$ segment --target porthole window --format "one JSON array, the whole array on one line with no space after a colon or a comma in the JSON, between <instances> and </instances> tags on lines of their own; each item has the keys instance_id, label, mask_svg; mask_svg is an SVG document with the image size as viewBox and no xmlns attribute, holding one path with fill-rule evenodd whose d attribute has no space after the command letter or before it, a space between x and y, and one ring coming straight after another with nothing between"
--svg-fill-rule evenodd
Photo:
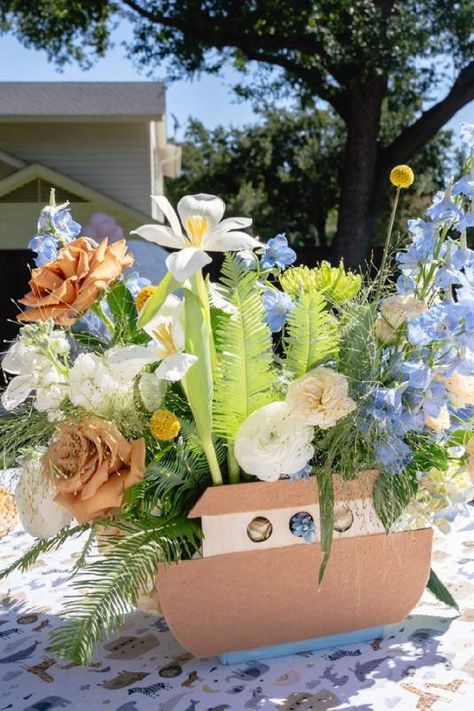
<instances>
[{"instance_id":1,"label":"porthole window","mask_svg":"<svg viewBox=\"0 0 474 711\"><path fill-rule=\"evenodd\" d=\"M272 534L273 528L272 524L267 517L259 516L253 519L247 526L247 535L252 542L259 543L268 540Z\"/></svg>"},{"instance_id":2,"label":"porthole window","mask_svg":"<svg viewBox=\"0 0 474 711\"><path fill-rule=\"evenodd\" d=\"M333 522L334 530L339 533L342 533L350 529L353 524L354 520L354 516L352 510L348 506L344 505L337 505L334 510L334 520Z\"/></svg>"},{"instance_id":3,"label":"porthole window","mask_svg":"<svg viewBox=\"0 0 474 711\"><path fill-rule=\"evenodd\" d=\"M291 517L289 525L291 533L296 537L299 537L304 539L306 543L314 543L316 536L316 532L314 520L310 513L302 511L295 514Z\"/></svg>"}]
</instances>

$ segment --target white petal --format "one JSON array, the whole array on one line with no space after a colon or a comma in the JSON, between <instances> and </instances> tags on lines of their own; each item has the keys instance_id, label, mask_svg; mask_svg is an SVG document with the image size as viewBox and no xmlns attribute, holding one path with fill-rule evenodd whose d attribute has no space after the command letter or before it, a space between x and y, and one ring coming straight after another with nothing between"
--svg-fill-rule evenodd
<instances>
[{"instance_id":1,"label":"white petal","mask_svg":"<svg viewBox=\"0 0 474 711\"><path fill-rule=\"evenodd\" d=\"M246 229L246 228L250 227L253 221L252 218L242 217L233 217L231 218L227 218L223 220L219 223L219 228L225 230L225 231Z\"/></svg>"},{"instance_id":2,"label":"white petal","mask_svg":"<svg viewBox=\"0 0 474 711\"><path fill-rule=\"evenodd\" d=\"M35 387L33 379L31 375L18 375L11 380L3 394L2 393L1 401L4 408L9 411L14 409L23 402L24 402L34 388Z\"/></svg>"},{"instance_id":3,"label":"white petal","mask_svg":"<svg viewBox=\"0 0 474 711\"><path fill-rule=\"evenodd\" d=\"M186 220L191 217L196 216L201 216L207 218L210 229L218 224L224 215L225 209L225 204L222 199L216 196L203 193L201 194L184 196L178 203L177 209L183 225L186 225Z\"/></svg>"},{"instance_id":4,"label":"white petal","mask_svg":"<svg viewBox=\"0 0 474 711\"><path fill-rule=\"evenodd\" d=\"M178 351L183 351L185 343L185 335L183 325L183 311L184 301L182 301L179 307L175 312L172 321L172 335L173 341L175 346Z\"/></svg>"},{"instance_id":5,"label":"white petal","mask_svg":"<svg viewBox=\"0 0 474 711\"><path fill-rule=\"evenodd\" d=\"M1 364L4 371L12 374L17 375L23 372L25 364L24 364L27 347L20 341L15 341L4 356Z\"/></svg>"},{"instance_id":6,"label":"white petal","mask_svg":"<svg viewBox=\"0 0 474 711\"><path fill-rule=\"evenodd\" d=\"M231 251L250 250L263 247L263 244L245 232L237 231L226 232L221 230L219 225L216 229L206 235L204 241L203 248L208 251L215 251L222 252Z\"/></svg>"},{"instance_id":7,"label":"white petal","mask_svg":"<svg viewBox=\"0 0 474 711\"><path fill-rule=\"evenodd\" d=\"M168 295L160 309L144 327L144 330L152 337L154 337L154 333L158 326L162 324L171 324L176 312L181 307L182 300L174 294Z\"/></svg>"},{"instance_id":8,"label":"white petal","mask_svg":"<svg viewBox=\"0 0 474 711\"><path fill-rule=\"evenodd\" d=\"M153 196L151 197L156 203L165 216L169 223L173 232L177 236L182 236L182 231L181 226L176 212L169 201L165 196L161 195Z\"/></svg>"},{"instance_id":9,"label":"white petal","mask_svg":"<svg viewBox=\"0 0 474 711\"><path fill-rule=\"evenodd\" d=\"M168 357L163 360L155 372L156 377L160 379L172 381L177 381L182 379L190 368L197 360L197 356L185 353L179 353Z\"/></svg>"},{"instance_id":10,"label":"white petal","mask_svg":"<svg viewBox=\"0 0 474 711\"><path fill-rule=\"evenodd\" d=\"M148 241L164 247L175 249L180 249L186 246L187 242L184 237L176 235L171 228L164 226L149 224L151 225L143 225L130 233L136 235Z\"/></svg>"},{"instance_id":11,"label":"white petal","mask_svg":"<svg viewBox=\"0 0 474 711\"><path fill-rule=\"evenodd\" d=\"M160 359L159 355L153 347L148 348L143 346L132 345L124 347L112 349L106 352L105 356L108 363L114 376L125 382L131 381L140 371L145 366Z\"/></svg>"},{"instance_id":12,"label":"white petal","mask_svg":"<svg viewBox=\"0 0 474 711\"><path fill-rule=\"evenodd\" d=\"M167 256L166 264L174 279L179 282L183 282L197 272L203 267L213 260L203 251L192 246Z\"/></svg>"}]
</instances>

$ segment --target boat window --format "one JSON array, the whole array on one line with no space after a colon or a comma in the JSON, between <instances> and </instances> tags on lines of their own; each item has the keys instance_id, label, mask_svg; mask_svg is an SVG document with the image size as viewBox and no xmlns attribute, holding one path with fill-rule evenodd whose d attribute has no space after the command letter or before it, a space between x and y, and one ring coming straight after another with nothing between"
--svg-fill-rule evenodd
<instances>
[{"instance_id":1,"label":"boat window","mask_svg":"<svg viewBox=\"0 0 474 711\"><path fill-rule=\"evenodd\" d=\"M334 516L333 525L335 531L341 533L346 531L350 529L353 524L354 520L354 516L352 510L346 505L336 505L334 509Z\"/></svg>"},{"instance_id":2,"label":"boat window","mask_svg":"<svg viewBox=\"0 0 474 711\"><path fill-rule=\"evenodd\" d=\"M251 541L257 543L263 542L269 539L273 531L273 526L267 517L259 516L251 520L247 527L247 534Z\"/></svg>"}]
</instances>

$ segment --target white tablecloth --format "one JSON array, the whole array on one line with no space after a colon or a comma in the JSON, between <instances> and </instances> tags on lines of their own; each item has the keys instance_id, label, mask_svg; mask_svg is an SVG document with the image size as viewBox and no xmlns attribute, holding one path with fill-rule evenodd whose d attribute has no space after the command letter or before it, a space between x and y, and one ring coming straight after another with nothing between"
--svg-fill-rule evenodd
<instances>
[{"instance_id":1,"label":"white tablecloth","mask_svg":"<svg viewBox=\"0 0 474 711\"><path fill-rule=\"evenodd\" d=\"M289 711L348 709L355 711L396 711L429 710L474 711L474 520L460 519L456 533L448 538L437 536L433 566L443 580L449 583L462 609L461 617L439 604L427 593L410 618L396 626L387 639L330 650L232 666L221 666L215 658L198 660L185 653L169 632L165 620L140 612L131 615L117 636L102 645L93 666L82 668L55 658L48 653L48 632L61 623L58 615L61 599L68 589L68 572L80 546L77 541L45 557L27 574L17 574L0 584L0 711L46 711L50 709L132 711L222 711L226 710ZM1 568L30 545L33 540L21 530L17 530L0 541Z\"/></svg>"}]
</instances>

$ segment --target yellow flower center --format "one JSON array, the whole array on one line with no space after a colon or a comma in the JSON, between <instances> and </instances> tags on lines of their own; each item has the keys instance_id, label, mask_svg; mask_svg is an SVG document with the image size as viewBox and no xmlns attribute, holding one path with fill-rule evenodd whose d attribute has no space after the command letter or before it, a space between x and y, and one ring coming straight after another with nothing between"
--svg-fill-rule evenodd
<instances>
[{"instance_id":1,"label":"yellow flower center","mask_svg":"<svg viewBox=\"0 0 474 711\"><path fill-rule=\"evenodd\" d=\"M144 305L148 300L155 292L158 286L148 285L141 289L137 295L135 299L135 303L138 311L141 311Z\"/></svg>"},{"instance_id":2,"label":"yellow flower center","mask_svg":"<svg viewBox=\"0 0 474 711\"><path fill-rule=\"evenodd\" d=\"M155 338L164 348L165 352L163 357L167 357L174 354L178 352L178 350L175 345L172 333L172 326L170 322L160 324L153 330L153 334Z\"/></svg>"},{"instance_id":3,"label":"yellow flower center","mask_svg":"<svg viewBox=\"0 0 474 711\"><path fill-rule=\"evenodd\" d=\"M169 410L160 409L155 411L150 420L150 430L153 436L160 440L167 441L176 438L180 430L180 422L177 416Z\"/></svg>"},{"instance_id":4,"label":"yellow flower center","mask_svg":"<svg viewBox=\"0 0 474 711\"><path fill-rule=\"evenodd\" d=\"M209 224L208 218L199 215L195 215L186 219L186 229L191 243L194 247L201 248L206 234L208 232Z\"/></svg>"},{"instance_id":5,"label":"yellow flower center","mask_svg":"<svg viewBox=\"0 0 474 711\"><path fill-rule=\"evenodd\" d=\"M390 174L390 182L396 187L405 189L411 186L414 181L415 177L412 169L407 165L402 164L394 167Z\"/></svg>"}]
</instances>

